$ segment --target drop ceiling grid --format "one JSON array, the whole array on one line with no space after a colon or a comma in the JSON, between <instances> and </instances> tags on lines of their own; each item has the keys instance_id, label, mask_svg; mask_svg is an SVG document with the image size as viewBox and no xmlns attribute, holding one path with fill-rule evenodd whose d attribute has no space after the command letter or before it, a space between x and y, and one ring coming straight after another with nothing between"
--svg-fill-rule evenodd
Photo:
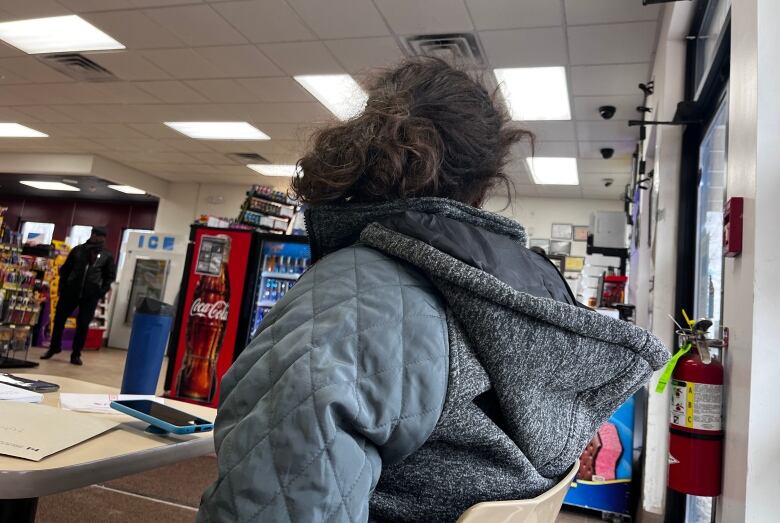
<instances>
[{"instance_id":1,"label":"drop ceiling grid","mask_svg":"<svg viewBox=\"0 0 780 523\"><path fill-rule=\"evenodd\" d=\"M617 118L606 127L600 125L587 98L617 99L621 114L634 103L635 90L626 92L645 77L651 62L631 63L626 67L572 65L569 28L598 33L605 22L628 34L625 24L638 23L647 30L659 18L647 9L630 9L614 0L596 0L605 12L617 10L617 16L568 21L572 9L581 19L583 10L566 0L436 0L420 6L411 0L399 3L386 0L336 0L329 5L332 21L326 18L317 0L218 1L168 0L68 0L40 2L5 0L0 8L0 17L9 19L77 12L128 45L125 53L88 53L89 57L116 73L124 81L114 87L79 84L8 46L0 45L0 95L9 116L21 115L20 121L41 122L42 126L71 133L91 135L49 140L53 148L105 147L91 139L119 139L123 136L93 136L92 125L104 125L107 132L136 133L143 139L169 137L173 151L163 159L176 160L193 153L222 155L227 149L266 150L275 158L289 158L300 151L306 128L330 117L305 91L285 95L284 80L301 71L297 54L315 48L321 57L315 65L324 72L347 71L356 74L401 56L401 35L417 28L440 32L456 29L474 31L482 43L482 33L551 28L561 29L573 120L560 126L555 123L528 123L540 129L539 151L574 151L581 162L593 157L596 147L618 137L617 153L628 150L626 136L617 132ZM173 136L161 123L160 116L200 115L206 119L244 117L262 129L264 124L285 142L277 146L197 142ZM268 39L251 34L258 28L242 23L241 8L280 14L272 21L280 27L295 26L296 30ZM632 74L616 92L600 91L598 77L607 71L617 76ZM502 11L519 13L529 9L533 19L510 23ZM644 58L641 44L636 44L635 57ZM45 145L31 144L24 149L46 149ZM586 86L578 88L578 78L583 78ZM648 54L652 62L653 45Z\"/></svg>"}]
</instances>

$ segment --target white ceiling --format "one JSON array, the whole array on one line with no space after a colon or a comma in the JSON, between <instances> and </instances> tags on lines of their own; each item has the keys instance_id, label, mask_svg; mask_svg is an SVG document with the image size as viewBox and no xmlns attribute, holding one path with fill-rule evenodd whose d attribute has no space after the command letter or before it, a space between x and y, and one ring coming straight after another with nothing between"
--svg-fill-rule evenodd
<instances>
[{"instance_id":1,"label":"white ceiling","mask_svg":"<svg viewBox=\"0 0 780 523\"><path fill-rule=\"evenodd\" d=\"M257 152L275 163L293 163L300 157L310 128L331 118L330 113L292 80L291 75L348 72L362 78L373 67L391 64L402 57L401 37L415 34L474 32L490 67L567 66L574 121L517 123L537 133L536 156L578 156L581 185L574 187L534 186L521 159L529 150L518 146L509 169L521 195L590 198L618 197L628 180L637 131L625 122L638 116L635 107L643 102L637 84L648 79L656 43L659 7L642 7L642 0L169 0L1 0L0 21L77 13L128 47L124 52L84 53L122 80L108 83L79 83L15 49L0 43L0 121L16 121L49 134L49 139L0 139L0 152L54 153L87 152L103 156L171 182L253 183L263 178L225 155L236 152ZM163 120L247 120L273 138L263 142L199 141L189 139L162 125ZM603 122L596 109L604 103L617 106L615 119ZM613 160L601 160L599 148L612 147L617 151ZM603 187L603 177L616 180L610 189Z\"/></svg>"}]
</instances>

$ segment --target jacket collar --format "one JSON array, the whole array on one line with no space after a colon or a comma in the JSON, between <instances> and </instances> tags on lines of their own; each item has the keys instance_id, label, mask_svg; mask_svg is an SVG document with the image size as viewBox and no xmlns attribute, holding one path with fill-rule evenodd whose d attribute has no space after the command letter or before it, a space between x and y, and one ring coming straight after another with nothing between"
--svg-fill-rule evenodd
<instances>
[{"instance_id":1,"label":"jacket collar","mask_svg":"<svg viewBox=\"0 0 780 523\"><path fill-rule=\"evenodd\" d=\"M522 225L506 217L451 200L440 198L414 198L382 203L326 205L310 207L305 212L307 230L312 251L313 262L330 253L353 244L359 240L360 234L370 223L383 222L392 217L410 212L434 215L450 219L505 237L514 243L525 245L527 238L525 230Z\"/></svg>"}]
</instances>

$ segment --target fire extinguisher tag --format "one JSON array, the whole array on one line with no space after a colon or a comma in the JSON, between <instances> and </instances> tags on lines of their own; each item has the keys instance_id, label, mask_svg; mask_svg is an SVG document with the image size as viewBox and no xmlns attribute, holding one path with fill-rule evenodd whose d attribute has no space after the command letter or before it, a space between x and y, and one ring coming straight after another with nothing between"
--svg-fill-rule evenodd
<instances>
[{"instance_id":1,"label":"fire extinguisher tag","mask_svg":"<svg viewBox=\"0 0 780 523\"><path fill-rule=\"evenodd\" d=\"M663 393L670 379L679 359L691 350L691 343L688 343L678 350L667 363L659 379L656 389L656 393Z\"/></svg>"},{"instance_id":2,"label":"fire extinguisher tag","mask_svg":"<svg viewBox=\"0 0 780 523\"><path fill-rule=\"evenodd\" d=\"M722 385L706 384L677 380L672 380L672 393L670 417L670 424L685 428L710 431L720 431L722 427L721 409L722 405Z\"/></svg>"}]
</instances>

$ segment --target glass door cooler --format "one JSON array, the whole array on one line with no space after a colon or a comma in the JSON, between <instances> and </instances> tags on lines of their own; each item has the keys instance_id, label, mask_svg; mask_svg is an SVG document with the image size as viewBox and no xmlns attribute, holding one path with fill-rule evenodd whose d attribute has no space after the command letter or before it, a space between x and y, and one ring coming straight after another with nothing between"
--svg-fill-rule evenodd
<instances>
[{"instance_id":1,"label":"glass door cooler","mask_svg":"<svg viewBox=\"0 0 780 523\"><path fill-rule=\"evenodd\" d=\"M310 252L306 237L263 233L247 228L230 229L192 225L181 287L177 301L177 310L168 350L169 362L164 386L168 397L216 407L219 399L219 385L222 377L236 358L256 335L263 317L277 301L281 299L310 264Z\"/></svg>"}]
</instances>

